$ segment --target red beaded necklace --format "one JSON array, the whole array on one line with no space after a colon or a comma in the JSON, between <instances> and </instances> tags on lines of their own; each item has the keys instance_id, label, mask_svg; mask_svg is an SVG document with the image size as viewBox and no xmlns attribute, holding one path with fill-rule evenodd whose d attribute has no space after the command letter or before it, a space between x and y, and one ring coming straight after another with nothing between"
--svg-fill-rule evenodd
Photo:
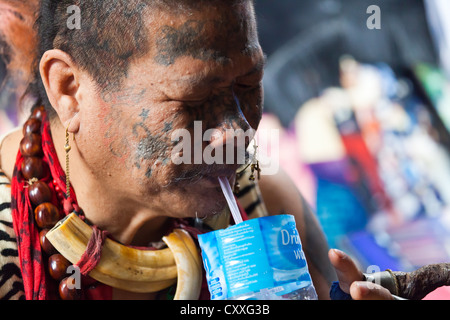
<instances>
[{"instance_id":1,"label":"red beaded necklace","mask_svg":"<svg viewBox=\"0 0 450 320\"><path fill-rule=\"evenodd\" d=\"M23 126L23 135L12 182L12 206L14 226L18 240L19 254L23 276L26 299L51 299L58 296L62 299L67 300L81 299L83 295L82 290L78 289L70 282L75 280L66 273L71 263L54 248L45 236L52 227L66 215L74 211L83 215L77 204L73 191L71 198L66 198L65 191L65 177L56 157L53 144L42 138L44 134L50 135L49 127L44 128L44 124L49 126L44 106L34 108L30 117ZM48 277L57 282L52 284ZM32 222L30 217L35 217ZM44 272L47 267L48 272ZM51 178L56 175L55 179Z\"/></svg>"}]
</instances>

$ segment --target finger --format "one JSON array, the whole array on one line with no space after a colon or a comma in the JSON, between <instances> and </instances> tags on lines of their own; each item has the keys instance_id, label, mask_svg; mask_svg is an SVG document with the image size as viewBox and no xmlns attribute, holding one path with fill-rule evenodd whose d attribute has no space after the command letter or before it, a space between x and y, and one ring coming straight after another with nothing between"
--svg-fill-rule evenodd
<instances>
[{"instance_id":1,"label":"finger","mask_svg":"<svg viewBox=\"0 0 450 320\"><path fill-rule=\"evenodd\" d=\"M354 262L348 255L341 251L337 249L331 249L328 254L330 261L335 268L339 281L340 288L345 292L348 293L350 292L350 285L355 281L360 281L364 279L362 272L359 270Z\"/></svg>"},{"instance_id":2,"label":"finger","mask_svg":"<svg viewBox=\"0 0 450 320\"><path fill-rule=\"evenodd\" d=\"M350 294L354 300L394 300L394 298L390 292L386 289L379 285L370 282L362 281L356 281L358 282L353 282L350 288Z\"/></svg>"}]
</instances>

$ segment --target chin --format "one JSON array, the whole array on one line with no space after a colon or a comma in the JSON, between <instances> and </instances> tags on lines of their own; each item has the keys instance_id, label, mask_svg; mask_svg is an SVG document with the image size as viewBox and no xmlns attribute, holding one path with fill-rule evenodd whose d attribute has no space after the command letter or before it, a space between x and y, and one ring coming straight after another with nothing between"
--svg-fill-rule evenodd
<instances>
[{"instance_id":1,"label":"chin","mask_svg":"<svg viewBox=\"0 0 450 320\"><path fill-rule=\"evenodd\" d=\"M193 201L190 211L194 213L192 217L207 217L220 213L224 209L227 204L224 196L220 188L212 188L208 189L204 189L200 192L193 192L192 195L196 201Z\"/></svg>"},{"instance_id":2,"label":"chin","mask_svg":"<svg viewBox=\"0 0 450 320\"><path fill-rule=\"evenodd\" d=\"M204 218L209 217L217 214L223 211L227 204L224 196L220 188L205 188L198 185L193 185L190 187L181 189L179 192L172 190L172 196L170 200L165 202L172 208L170 216L181 218L197 218L195 217Z\"/></svg>"}]
</instances>

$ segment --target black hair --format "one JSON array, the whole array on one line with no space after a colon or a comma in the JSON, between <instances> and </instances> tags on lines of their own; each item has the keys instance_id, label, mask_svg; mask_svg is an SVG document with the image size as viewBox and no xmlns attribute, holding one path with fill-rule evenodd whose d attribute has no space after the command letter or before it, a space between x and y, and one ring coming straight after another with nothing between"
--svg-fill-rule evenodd
<instances>
[{"instance_id":1,"label":"black hair","mask_svg":"<svg viewBox=\"0 0 450 320\"><path fill-rule=\"evenodd\" d=\"M59 49L70 55L75 64L90 74L102 90L118 84L120 80L127 72L131 60L144 55L148 50L148 40L147 29L144 25L144 12L148 1L138 0L41 0L36 25L38 41L38 49L34 65L35 75L35 80L30 91L36 92L42 102L50 112L52 110L39 74L39 60L47 50ZM75 5L79 8L81 28L69 28L67 23L72 14L68 8Z\"/></svg>"},{"instance_id":2,"label":"black hair","mask_svg":"<svg viewBox=\"0 0 450 320\"><path fill-rule=\"evenodd\" d=\"M10 48L7 42L2 39L1 34L0 36L0 89L1 89L7 78L7 67L11 61L11 57Z\"/></svg>"}]
</instances>

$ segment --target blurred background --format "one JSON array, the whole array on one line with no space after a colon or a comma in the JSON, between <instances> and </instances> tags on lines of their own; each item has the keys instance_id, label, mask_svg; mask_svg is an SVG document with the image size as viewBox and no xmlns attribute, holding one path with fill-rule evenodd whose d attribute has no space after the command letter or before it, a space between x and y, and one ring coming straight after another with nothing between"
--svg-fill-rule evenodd
<instances>
[{"instance_id":1,"label":"blurred background","mask_svg":"<svg viewBox=\"0 0 450 320\"><path fill-rule=\"evenodd\" d=\"M265 95L265 114L261 128L278 128L282 132L280 142L280 164L292 177L316 213L326 235L330 247L341 249L352 255L364 271L371 266L377 268L410 271L427 264L450 261L450 135L449 74L450 0L407 0L366 0L259 0L256 5L261 43L268 57L264 83ZM450 298L450 290L443 288L427 298ZM372 4L379 7L379 15L368 9ZM379 28L368 28L377 23Z\"/></svg>"},{"instance_id":2,"label":"blurred background","mask_svg":"<svg viewBox=\"0 0 450 320\"><path fill-rule=\"evenodd\" d=\"M364 271L370 266L386 269L410 271L429 263L450 262L450 81L450 0L255 0L261 43L268 59L264 82L265 96L265 112L260 129L280 129L280 164L291 176L317 215L330 247L342 249L352 255ZM11 54L0 40L0 136L24 121L18 106L20 97L20 79L9 74L6 66L10 63ZM450 290L442 288L428 298L450 298ZM373 5L379 6L379 15L367 9ZM368 28L374 24L380 28Z\"/></svg>"}]
</instances>

